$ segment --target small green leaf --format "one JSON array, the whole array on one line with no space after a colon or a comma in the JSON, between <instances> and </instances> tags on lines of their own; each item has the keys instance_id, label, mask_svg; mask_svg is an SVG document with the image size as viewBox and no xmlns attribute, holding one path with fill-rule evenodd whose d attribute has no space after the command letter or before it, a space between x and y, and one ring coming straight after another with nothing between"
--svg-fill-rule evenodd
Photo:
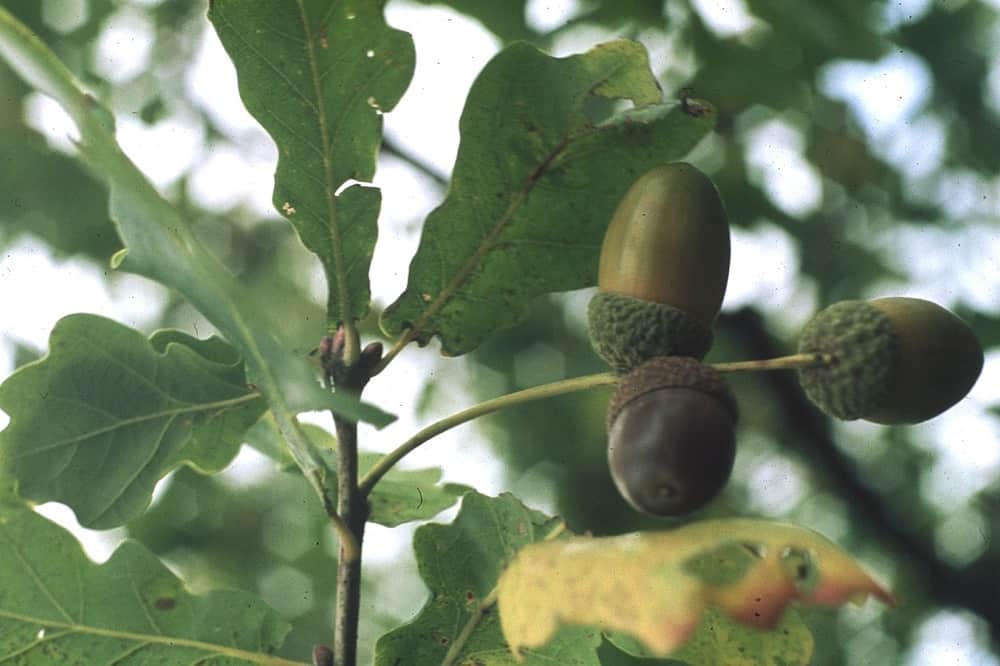
<instances>
[{"instance_id":1,"label":"small green leaf","mask_svg":"<svg viewBox=\"0 0 1000 666\"><path fill-rule=\"evenodd\" d=\"M407 289L383 314L381 325L391 335L407 330L421 345L437 334L447 355L460 355L473 349L494 330L520 321L533 299L545 293L595 285L600 245L612 211L633 181L650 168L683 157L712 127L715 113L706 105L704 114L694 117L675 104L663 105L659 86L651 73L645 48L636 42L621 40L600 45L584 54L557 60L522 42L505 48L485 67L471 88L461 122L461 142L448 197L426 220L418 251L411 264ZM636 108L597 124L586 115L589 99L630 99Z\"/></svg>"},{"instance_id":2,"label":"small green leaf","mask_svg":"<svg viewBox=\"0 0 1000 666\"><path fill-rule=\"evenodd\" d=\"M243 365L234 349L220 339L198 340L178 331L160 331L147 341L140 333L100 316L81 314L63 317L52 331L48 355L15 371L0 387L0 406L12 419L0 436L0 463L17 478L22 496L37 501L60 501L73 507L81 524L100 529L118 526L141 514L149 502L156 482L178 464L186 463L208 472L221 470L236 455L245 432L265 410L265 401L247 387Z\"/></svg>"},{"instance_id":3,"label":"small green leaf","mask_svg":"<svg viewBox=\"0 0 1000 666\"><path fill-rule=\"evenodd\" d=\"M414 470L405 470L393 469L376 485L369 496L370 520L385 526L392 527L408 522L430 518L453 505L466 493L472 490L469 486L451 483L439 484L442 473L440 468L425 468ZM377 454L362 454L359 466L362 475L382 457Z\"/></svg>"},{"instance_id":4,"label":"small green leaf","mask_svg":"<svg viewBox=\"0 0 1000 666\"><path fill-rule=\"evenodd\" d=\"M137 542L126 541L106 563L98 566L89 561L71 535L24 506L8 501L0 503L0 617L0 661L22 664L205 663L233 665L250 664L290 666L294 663L271 655L282 643L290 627L258 599L244 592L218 591L196 597L154 556Z\"/></svg>"},{"instance_id":5,"label":"small green leaf","mask_svg":"<svg viewBox=\"0 0 1000 666\"><path fill-rule=\"evenodd\" d=\"M510 493L491 499L473 491L464 496L460 512L451 525L430 524L419 527L414 536L414 547L421 576L433 595L415 619L383 636L376 643L375 666L392 666L396 664L440 664L450 650L455 664L477 664L483 666L510 665L518 663L503 638L495 609L488 601L501 572L518 550L528 544L543 540L558 526L558 522L526 507ZM541 649L524 651L524 664L598 665L596 651L601 637L596 631L574 628L560 633L550 644Z\"/></svg>"},{"instance_id":6,"label":"small green leaf","mask_svg":"<svg viewBox=\"0 0 1000 666\"><path fill-rule=\"evenodd\" d=\"M850 556L819 534L801 527L761 520L726 519L692 523L671 531L637 533L605 538L579 537L525 547L499 580L499 608L503 633L515 652L545 645L562 625L596 626L606 631L626 633L643 644L652 656L670 656L695 635L707 608L716 607L727 619L756 628L772 629L779 624L790 602L833 607L871 595L892 604L892 595L868 575ZM765 635L733 631L715 621L713 626L741 640L769 644ZM784 642L780 629L770 638ZM614 572L614 575L597 575L593 572Z\"/></svg>"},{"instance_id":7,"label":"small green leaf","mask_svg":"<svg viewBox=\"0 0 1000 666\"><path fill-rule=\"evenodd\" d=\"M778 624L772 630L763 630L742 625L731 620L709 605L704 611L701 622L696 630L683 646L671 654L669 659L695 666L714 664L730 666L809 666L813 654L814 640L811 631L794 609L787 609ZM614 645L625 652L637 657L652 658L656 656L644 647L641 642L626 634L611 632L606 636Z\"/></svg>"},{"instance_id":8,"label":"small green leaf","mask_svg":"<svg viewBox=\"0 0 1000 666\"><path fill-rule=\"evenodd\" d=\"M440 484L442 473L441 468L402 469L394 468L383 477L369 495L369 521L390 527L413 521L429 519L453 505L471 488L461 484L448 483ZM286 471L295 471L294 465L289 457L273 419L267 414L247 432L247 443L272 458ZM302 424L303 431L323 457L329 469L336 470L337 466L335 452L337 444L335 437L323 428L312 424ZM359 456L359 475L363 476L382 456L378 454L361 452ZM336 500L336 487L331 486L327 490L332 499Z\"/></svg>"},{"instance_id":9,"label":"small green leaf","mask_svg":"<svg viewBox=\"0 0 1000 666\"><path fill-rule=\"evenodd\" d=\"M384 0L297 0L293 2L247 2L239 0L214 0L208 15L237 69L241 96L248 110L264 126L280 151L272 203L293 224L305 245L321 259L329 285L328 315L332 323L366 315L370 297L368 273L376 239L380 194L376 188L354 186L336 194L348 180L371 181L382 133L382 114L394 108L412 78L415 56L411 36L388 26L383 17Z\"/></svg>"}]
</instances>

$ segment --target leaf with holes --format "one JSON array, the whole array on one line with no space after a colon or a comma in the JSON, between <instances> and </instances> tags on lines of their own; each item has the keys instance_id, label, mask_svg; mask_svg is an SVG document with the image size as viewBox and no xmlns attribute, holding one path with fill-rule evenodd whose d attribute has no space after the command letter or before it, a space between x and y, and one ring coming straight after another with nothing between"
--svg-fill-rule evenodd
<instances>
[{"instance_id":1,"label":"leaf with holes","mask_svg":"<svg viewBox=\"0 0 1000 666\"><path fill-rule=\"evenodd\" d=\"M376 644L375 666L393 666L397 664L441 664L448 657L448 663L493 666L514 664L515 659L502 634L493 603L497 581L504 568L519 550L529 544L550 538L561 532L561 523L527 507L509 493L493 498L472 491L463 498L461 510L452 525L430 524L419 527L414 536L414 547L421 576L431 590L431 598L414 620L381 637ZM599 633L588 629L570 628L562 632L544 648L524 651L525 664L599 665L596 650L601 641Z\"/></svg>"},{"instance_id":2,"label":"leaf with holes","mask_svg":"<svg viewBox=\"0 0 1000 666\"><path fill-rule=\"evenodd\" d=\"M0 436L0 464L18 480L21 495L36 502L57 501L70 505L83 525L100 529L118 526L141 514L150 501L155 483L178 464L186 463L205 471L218 471L230 462L238 450L244 434L266 408L263 399L247 387L243 365L234 349L220 339L198 340L177 331L160 331L147 340L138 332L96 315L78 314L62 318L52 331L48 356L20 368L0 386L0 406L12 419Z\"/></svg>"},{"instance_id":3,"label":"leaf with holes","mask_svg":"<svg viewBox=\"0 0 1000 666\"><path fill-rule=\"evenodd\" d=\"M709 605L716 606L726 617L755 628L774 628L791 602L836 607L848 601L862 601L869 595L892 604L892 595L868 575L851 557L820 535L803 527L761 520L727 519L696 522L671 531L638 533L603 538L581 537L525 547L503 575L499 585L499 606L502 631L515 653L545 645L562 625L584 625L627 634L639 640L652 655L668 656L692 637ZM594 572L615 572L611 576Z\"/></svg>"},{"instance_id":4,"label":"leaf with holes","mask_svg":"<svg viewBox=\"0 0 1000 666\"><path fill-rule=\"evenodd\" d=\"M603 44L584 54L557 60L522 42L509 46L488 63L471 88L461 120L461 142L448 197L427 219L405 292L382 314L382 327L390 334L406 333L422 344L438 334L446 355L458 355L472 350L495 329L518 322L533 299L544 293L581 288L595 284L600 245L611 213L632 182L651 167L682 157L713 127L714 113L708 105L699 104L697 114L678 104L663 104L658 84L649 69L646 50L636 42L621 40ZM635 108L597 122L587 115L595 100L630 99Z\"/></svg>"},{"instance_id":5,"label":"leaf with holes","mask_svg":"<svg viewBox=\"0 0 1000 666\"><path fill-rule=\"evenodd\" d=\"M204 596L193 596L157 558L137 542L127 541L102 566L91 563L71 535L23 505L19 505L8 498L0 501L0 612L0 662L23 664L79 664L170 663L255 664L289 666L298 663L272 656L290 627L258 599L244 592L216 591Z\"/></svg>"},{"instance_id":6,"label":"leaf with holes","mask_svg":"<svg viewBox=\"0 0 1000 666\"><path fill-rule=\"evenodd\" d=\"M370 181L374 174L377 151L381 141L382 113L391 110L402 96L413 74L415 57L412 39L407 33L389 28L383 19L384 0L296 0L292 2L248 2L237 0L213 0L208 15L237 69L241 96L249 112L262 124L277 144L279 157L272 203L294 225L304 244L322 260L329 286L328 316L333 323L362 317L368 309L370 295L368 273L377 233L376 222L380 205L379 190L355 184L338 193L347 180Z\"/></svg>"}]
</instances>

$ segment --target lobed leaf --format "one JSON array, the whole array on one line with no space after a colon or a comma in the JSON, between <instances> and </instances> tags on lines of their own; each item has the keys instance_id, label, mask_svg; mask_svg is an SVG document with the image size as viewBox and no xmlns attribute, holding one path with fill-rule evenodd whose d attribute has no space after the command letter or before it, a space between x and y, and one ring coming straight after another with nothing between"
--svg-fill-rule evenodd
<instances>
[{"instance_id":1,"label":"lobed leaf","mask_svg":"<svg viewBox=\"0 0 1000 666\"><path fill-rule=\"evenodd\" d=\"M715 113L705 104L693 115L677 104L663 104L657 82L650 71L645 48L636 42L621 40L600 45L585 54L560 59L551 57L522 42L505 48L484 68L470 90L461 121L461 142L450 188L445 201L428 216L404 293L382 314L382 328L391 335L405 331L422 344L438 334L445 354L458 355L472 350L495 329L514 324L523 317L532 300L541 294L595 285L600 245L613 209L634 180L650 168L682 157L711 129ZM594 99L630 99L635 107L598 124L587 113Z\"/></svg>"},{"instance_id":2,"label":"lobed leaf","mask_svg":"<svg viewBox=\"0 0 1000 666\"><path fill-rule=\"evenodd\" d=\"M195 663L215 666L253 664L292 666L293 662L272 655L284 639L290 627L254 595L235 591L216 591L203 596L192 595L160 561L136 541L125 541L105 564L97 565L89 561L71 535L26 507L16 504L8 496L0 501L0 593L0 662L23 664L108 664Z\"/></svg>"},{"instance_id":3,"label":"lobed leaf","mask_svg":"<svg viewBox=\"0 0 1000 666\"><path fill-rule=\"evenodd\" d=\"M791 602L833 607L871 595L893 604L892 595L863 571L853 559L821 535L798 526L759 520L726 519L703 521L669 531L637 533L601 538L581 537L525 547L500 579L498 596L502 630L515 653L547 644L561 625L585 625L628 634L642 642L652 655L668 656L691 638L710 605L738 623L759 628L774 628ZM615 575L593 575L612 571Z\"/></svg>"},{"instance_id":4,"label":"lobed leaf","mask_svg":"<svg viewBox=\"0 0 1000 666\"><path fill-rule=\"evenodd\" d=\"M82 525L102 529L120 525L140 515L150 501L155 483L182 462L211 473L223 469L236 455L245 432L267 407L259 395L247 387L243 365L234 349L219 338L198 340L178 331L160 331L147 340L141 334L111 320L88 314L77 314L62 318L51 332L48 355L15 371L0 387L0 406L12 419L0 435L0 464L17 479L23 497L39 502L60 501L72 507Z\"/></svg>"},{"instance_id":5,"label":"lobed leaf","mask_svg":"<svg viewBox=\"0 0 1000 666\"><path fill-rule=\"evenodd\" d=\"M80 154L111 186L110 215L126 248L112 257L112 268L123 267L177 290L221 332L239 351L246 364L248 380L264 395L293 457L319 493L319 479L326 472L298 426L295 413L312 409L331 409L348 418L386 425L394 417L345 393L332 393L321 387L309 366L280 336L282 326L253 297L198 240L181 214L163 199L131 161L121 151L114 138L114 116L82 90L69 71L37 37L0 6L0 54L26 82L55 99L73 119L80 132Z\"/></svg>"},{"instance_id":6,"label":"lobed leaf","mask_svg":"<svg viewBox=\"0 0 1000 666\"><path fill-rule=\"evenodd\" d=\"M419 527L414 536L414 547L421 576L430 589L431 597L415 619L381 637L376 644L375 666L392 666L396 664L439 664L447 656L453 660L449 663L488 666L515 663L515 657L504 638L491 598L502 570L522 547L547 538L560 523L526 507L510 493L492 499L473 491L464 496L460 512L451 525L430 524ZM598 665L596 650L601 641L599 633L588 629L573 628L562 632L544 648L523 651L528 664Z\"/></svg>"},{"instance_id":7,"label":"lobed leaf","mask_svg":"<svg viewBox=\"0 0 1000 666\"><path fill-rule=\"evenodd\" d=\"M410 34L389 28L383 17L384 0L297 0L293 2L248 2L237 0L213 0L208 15L238 72L240 93L246 107L274 139L280 151L272 203L293 224L305 245L321 259L329 282L328 316L332 323L363 317L368 310L370 295L368 272L376 240L380 195L378 189L354 185L336 194L348 180L371 181L382 134L382 114L394 108L411 80L416 59Z\"/></svg>"}]
</instances>

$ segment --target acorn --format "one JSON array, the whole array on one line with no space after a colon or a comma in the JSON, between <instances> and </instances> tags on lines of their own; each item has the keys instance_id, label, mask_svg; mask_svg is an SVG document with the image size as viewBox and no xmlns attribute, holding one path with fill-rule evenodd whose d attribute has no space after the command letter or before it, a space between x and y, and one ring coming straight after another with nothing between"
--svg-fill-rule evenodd
<instances>
[{"instance_id":1,"label":"acorn","mask_svg":"<svg viewBox=\"0 0 1000 666\"><path fill-rule=\"evenodd\" d=\"M829 356L829 364L799 370L799 380L810 400L829 415L845 420L862 419L882 424L914 424L933 418L953 406L969 392L980 374L984 361L982 347L968 324L949 311L929 301L903 297L891 297L867 301L855 300L839 302L819 312L806 324L801 335L799 349L802 353L821 353Z\"/></svg>"},{"instance_id":2,"label":"acorn","mask_svg":"<svg viewBox=\"0 0 1000 666\"><path fill-rule=\"evenodd\" d=\"M658 356L684 355L701 359L712 345L712 327L720 310L728 279L730 256L729 223L719 194L709 177L688 163L677 162L654 168L636 181L622 199L612 217L603 241L598 272L598 292L588 306L590 336L595 350L618 374L624 374L646 360Z\"/></svg>"},{"instance_id":3,"label":"acorn","mask_svg":"<svg viewBox=\"0 0 1000 666\"><path fill-rule=\"evenodd\" d=\"M702 507L717 495L729 479L735 456L735 429L737 410L735 399L718 371L692 357L671 356L653 358L635 368L620 380L609 404L608 419L608 456L611 475L622 497L638 511L661 517L684 515Z\"/></svg>"}]
</instances>

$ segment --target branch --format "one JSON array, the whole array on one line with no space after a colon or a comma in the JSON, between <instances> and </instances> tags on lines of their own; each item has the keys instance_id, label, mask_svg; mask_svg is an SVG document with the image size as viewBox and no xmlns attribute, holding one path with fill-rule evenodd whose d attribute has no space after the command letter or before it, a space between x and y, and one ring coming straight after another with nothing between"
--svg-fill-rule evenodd
<instances>
[{"instance_id":1,"label":"branch","mask_svg":"<svg viewBox=\"0 0 1000 666\"><path fill-rule=\"evenodd\" d=\"M430 165L389 138L383 138L382 149L385 153L394 157L408 164L421 173L433 181L444 190L448 186L449 180L447 176L441 173L434 167Z\"/></svg>"},{"instance_id":2,"label":"branch","mask_svg":"<svg viewBox=\"0 0 1000 666\"><path fill-rule=\"evenodd\" d=\"M596 387L611 385L618 381L618 376L612 373L603 373L559 381L530 388L483 402L445 418L421 430L401 445L381 458L368 472L358 485L362 495L367 495L383 476L406 455L430 439L454 427L481 416L515 405Z\"/></svg>"},{"instance_id":3,"label":"branch","mask_svg":"<svg viewBox=\"0 0 1000 666\"><path fill-rule=\"evenodd\" d=\"M338 503L336 513L352 536L355 547L352 552L349 542L341 541L337 567L337 585L333 651L335 666L355 666L357 657L358 627L360 618L361 570L361 555L365 524L367 519L366 500L357 490L358 461L357 425L334 414L337 437L338 483Z\"/></svg>"},{"instance_id":4,"label":"branch","mask_svg":"<svg viewBox=\"0 0 1000 666\"><path fill-rule=\"evenodd\" d=\"M597 387L615 384L621 378L613 373L599 373L537 386L486 401L442 419L421 430L401 445L381 458L369 471L361 481L359 487L360 492L366 496L384 475L404 457L425 442L448 430L478 417L515 405ZM810 367L829 363L831 359L827 354L798 354L761 360L710 364L720 372L735 372L780 370Z\"/></svg>"}]
</instances>

